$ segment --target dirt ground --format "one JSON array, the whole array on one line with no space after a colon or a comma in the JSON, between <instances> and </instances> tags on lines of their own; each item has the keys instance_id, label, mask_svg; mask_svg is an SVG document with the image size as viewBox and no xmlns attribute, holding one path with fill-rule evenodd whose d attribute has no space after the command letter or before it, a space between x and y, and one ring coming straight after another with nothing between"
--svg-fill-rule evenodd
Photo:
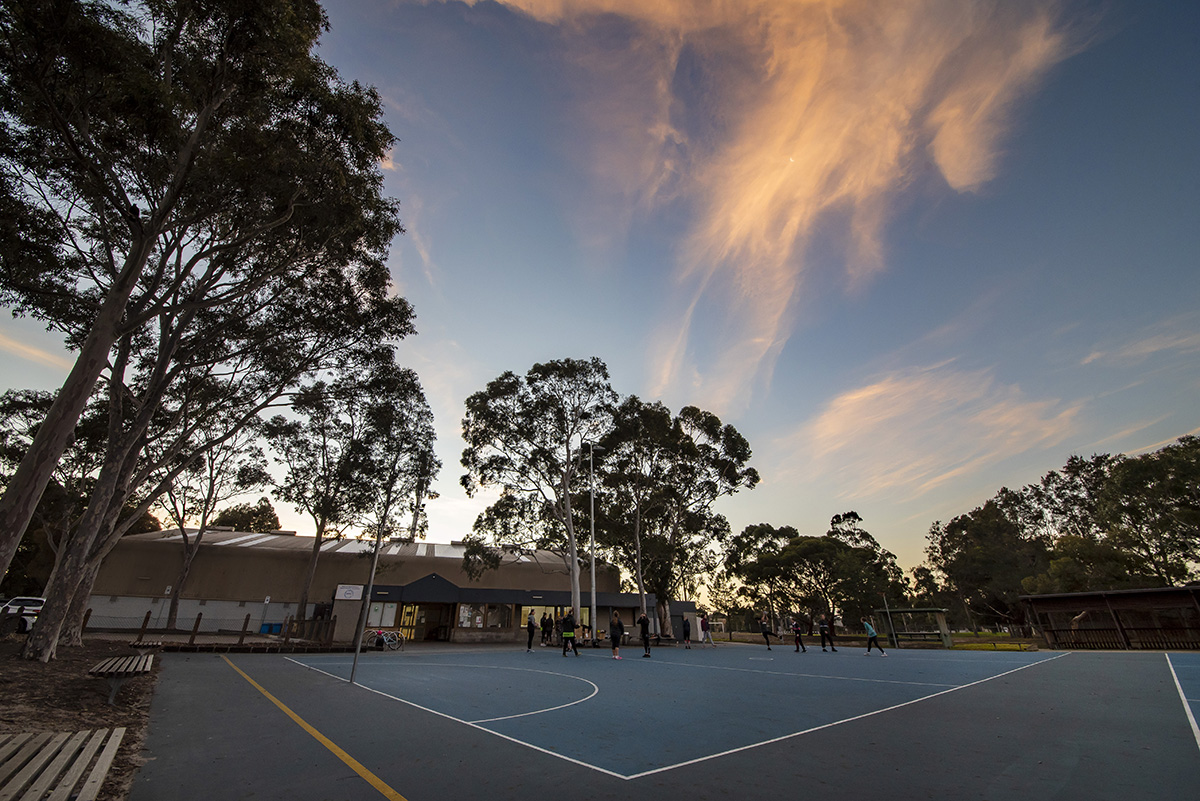
<instances>
[{"instance_id":1,"label":"dirt ground","mask_svg":"<svg viewBox=\"0 0 1200 801\"><path fill-rule=\"evenodd\" d=\"M131 655L135 652L123 642L92 638L81 648L59 648L55 659L46 664L19 658L25 635L6 635L0 638L0 733L37 732L71 732L100 728L125 727L127 731L99 796L100 801L124 801L142 761L142 748L149 719L149 709L159 667L157 658L151 676L128 680L121 688L112 707L107 704L109 685L106 680L88 677L87 670L106 657Z\"/></svg>"}]
</instances>

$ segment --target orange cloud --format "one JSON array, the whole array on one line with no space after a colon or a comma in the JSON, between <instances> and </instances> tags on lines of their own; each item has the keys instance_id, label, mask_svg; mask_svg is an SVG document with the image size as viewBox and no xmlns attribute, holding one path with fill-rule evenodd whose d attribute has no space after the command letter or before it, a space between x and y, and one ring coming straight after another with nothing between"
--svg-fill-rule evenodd
<instances>
[{"instance_id":1,"label":"orange cloud","mask_svg":"<svg viewBox=\"0 0 1200 801\"><path fill-rule=\"evenodd\" d=\"M74 364L74 360L62 355L50 352L19 342L0 332L0 350L25 360L64 370L70 370Z\"/></svg>"},{"instance_id":2,"label":"orange cloud","mask_svg":"<svg viewBox=\"0 0 1200 801\"><path fill-rule=\"evenodd\" d=\"M1026 398L1017 385L1000 385L988 371L959 371L946 364L893 374L833 398L817 416L775 449L780 453L793 455L795 462L785 469L795 481L830 477L848 499L881 496L917 497L954 480L1021 453L1057 445L1073 433L1081 405Z\"/></svg>"},{"instance_id":3,"label":"orange cloud","mask_svg":"<svg viewBox=\"0 0 1200 801\"><path fill-rule=\"evenodd\" d=\"M745 403L748 388L769 378L774 361L795 326L796 302L804 288L807 246L823 226L845 231L847 285L860 284L884 267L884 231L895 196L930 164L954 191L974 191L995 174L1002 136L1010 126L1014 107L1072 47L1055 17L1053 2L1008 2L833 0L500 0L509 6L559 28L586 85L578 100L587 121L580 143L601 193L625 211L624 224L638 211L669 200L685 203L695 216L680 246L679 293L665 319L652 370L657 395L686 381L703 402L720 410ZM701 361L695 352L693 311L699 297L722 307L723 351ZM611 33L613 18L625 23L618 37Z\"/></svg>"}]
</instances>

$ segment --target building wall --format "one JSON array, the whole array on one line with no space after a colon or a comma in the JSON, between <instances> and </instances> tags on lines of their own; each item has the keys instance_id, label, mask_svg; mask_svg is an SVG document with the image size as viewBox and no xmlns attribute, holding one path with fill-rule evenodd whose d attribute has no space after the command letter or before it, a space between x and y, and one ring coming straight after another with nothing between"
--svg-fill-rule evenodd
<instances>
[{"instance_id":1,"label":"building wall","mask_svg":"<svg viewBox=\"0 0 1200 801\"><path fill-rule=\"evenodd\" d=\"M237 532L209 532L195 557L181 600L177 628L190 630L198 612L203 614L200 631L240 630L247 614L251 615L250 630L257 633L264 624L279 624L298 613L298 600L311 554L312 538L262 535L256 538ZM150 628L166 626L170 587L177 582L182 563L183 545L177 531L124 537L104 561L92 591L90 626L101 628L139 628L147 611L151 612ZM375 585L407 585L434 573L457 586L487 589L569 590L570 583L560 560L545 554L543 563L511 560L473 582L462 568L461 548L442 544L419 543L383 548ZM363 543L343 542L326 545L332 550L321 553L309 595L310 604L332 603L338 584L366 584L371 563ZM491 641L500 636L506 641L521 639L523 619L513 621L513 628L453 631L455 641ZM346 602L336 604L338 639L353 637L357 622L357 601L348 619L343 619ZM598 592L619 592L619 576L615 568L596 572ZM591 584L585 565L580 585Z\"/></svg>"}]
</instances>

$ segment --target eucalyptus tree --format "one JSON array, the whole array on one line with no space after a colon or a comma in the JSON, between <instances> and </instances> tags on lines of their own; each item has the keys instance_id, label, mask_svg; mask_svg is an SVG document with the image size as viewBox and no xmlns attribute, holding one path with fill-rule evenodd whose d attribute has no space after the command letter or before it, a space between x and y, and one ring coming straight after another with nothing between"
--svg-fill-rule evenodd
<instances>
[{"instance_id":1,"label":"eucalyptus tree","mask_svg":"<svg viewBox=\"0 0 1200 801\"><path fill-rule=\"evenodd\" d=\"M123 385L120 342L140 337L164 315L173 319L158 355L170 362L174 346L204 311L279 291L318 293L331 274L359 285L387 283L383 254L400 227L395 203L383 196L379 164L395 140L382 121L381 101L375 90L344 82L313 53L327 21L316 0L264 0L260 2L163 0L108 2L13 0L0 6L0 237L0 300L18 314L33 316L59 332L79 355L0 500L0 572L4 572L78 420L103 374L113 371L109 384ZM292 317L281 332L305 323ZM289 347L289 336L280 335L277 347Z\"/></svg>"},{"instance_id":2,"label":"eucalyptus tree","mask_svg":"<svg viewBox=\"0 0 1200 801\"><path fill-rule=\"evenodd\" d=\"M609 430L617 395L610 385L608 369L598 357L587 360L565 359L534 365L522 378L509 370L467 399L462 428L466 445L460 462L467 471L461 482L469 496L481 488L498 487L503 497L531 498L533 507L547 515L564 536L575 620L580 620L579 562L572 494L578 491L585 443L598 442ZM531 509L531 505L509 502L491 507L492 516Z\"/></svg>"},{"instance_id":3,"label":"eucalyptus tree","mask_svg":"<svg viewBox=\"0 0 1200 801\"><path fill-rule=\"evenodd\" d=\"M693 406L686 406L672 420L672 434L665 455L665 464L654 480L658 487L653 514L643 520L642 554L646 588L657 595L656 609L660 628L668 636L672 634L670 603L682 590L693 588L699 578L717 567L722 546L730 537L729 522L712 508L718 499L756 487L760 479L757 470L748 465L752 452L748 442L732 425L723 424L716 415Z\"/></svg>"},{"instance_id":4,"label":"eucalyptus tree","mask_svg":"<svg viewBox=\"0 0 1200 801\"><path fill-rule=\"evenodd\" d=\"M393 362L384 362L365 381L365 431L363 439L365 474L358 477L372 485L367 495L369 500L364 529L375 533L377 542L384 536L401 537L410 542L424 537L427 521L424 502L431 494L430 487L442 467L434 452L435 436L433 415L415 371L400 367Z\"/></svg>"},{"instance_id":5,"label":"eucalyptus tree","mask_svg":"<svg viewBox=\"0 0 1200 801\"><path fill-rule=\"evenodd\" d=\"M213 520L217 507L234 497L263 486L270 482L266 461L259 439L260 429L256 424L235 429L234 436L221 440L218 432L210 429L197 432L201 440L215 443L196 458L189 460L184 470L168 482L165 492L158 499L156 505L180 530L182 554L179 572L171 587L167 624L168 628L176 628L179 605L194 559ZM195 523L196 531L188 532L188 523Z\"/></svg>"},{"instance_id":6,"label":"eucalyptus tree","mask_svg":"<svg viewBox=\"0 0 1200 801\"><path fill-rule=\"evenodd\" d=\"M268 496L261 496L255 503L245 502L230 505L218 511L212 521L212 526L229 527L236 531L259 533L267 533L280 530L282 524Z\"/></svg>"},{"instance_id":7,"label":"eucalyptus tree","mask_svg":"<svg viewBox=\"0 0 1200 801\"><path fill-rule=\"evenodd\" d=\"M1161 586L1180 584L1200 575L1200 438L1189 435L1156 451L1133 457L1120 457L1114 464L1098 503L1098 516L1107 533L1106 541L1132 555Z\"/></svg>"},{"instance_id":8,"label":"eucalyptus tree","mask_svg":"<svg viewBox=\"0 0 1200 801\"><path fill-rule=\"evenodd\" d=\"M612 430L603 438L597 451L600 456L601 492L598 525L602 533L602 543L632 572L639 594L641 612L647 612L646 590L642 543L643 532L647 521L665 511L670 495L667 483L668 472L681 439L682 431L666 406L658 402L647 404L636 396L630 396L623 401L614 413Z\"/></svg>"},{"instance_id":9,"label":"eucalyptus tree","mask_svg":"<svg viewBox=\"0 0 1200 801\"><path fill-rule=\"evenodd\" d=\"M310 517L315 527L315 537L298 604L298 617L303 618L307 615L308 597L323 544L330 538L339 538L351 527L359 524L372 503L369 484L365 479L369 474L366 413L367 397L362 383L353 376L342 375L331 381L317 381L296 393L291 402L292 417L277 415L266 422L265 436L285 472L276 489L276 495Z\"/></svg>"},{"instance_id":10,"label":"eucalyptus tree","mask_svg":"<svg viewBox=\"0 0 1200 801\"><path fill-rule=\"evenodd\" d=\"M120 339L102 385L108 416L104 462L91 489L88 503L46 594L47 602L24 651L29 658L51 659L60 633L68 644L78 644L90 589L104 556L192 461L254 422L263 411L286 402L288 394L307 376L338 365L349 370L373 360L383 341L412 333L412 308L401 298L389 297L387 273L364 263L321 259L303 276L284 274L272 277L257 292L198 309L182 305Z\"/></svg>"},{"instance_id":11,"label":"eucalyptus tree","mask_svg":"<svg viewBox=\"0 0 1200 801\"><path fill-rule=\"evenodd\" d=\"M726 567L755 596L770 604L777 611L784 609L806 611L810 616L821 613L849 617L870 614L886 595L897 600L906 596L906 583L895 557L858 525L863 521L857 513L852 511L832 517L828 532L823 536L802 536L791 526L776 528L768 524L750 525L732 539L726 553Z\"/></svg>"}]
</instances>

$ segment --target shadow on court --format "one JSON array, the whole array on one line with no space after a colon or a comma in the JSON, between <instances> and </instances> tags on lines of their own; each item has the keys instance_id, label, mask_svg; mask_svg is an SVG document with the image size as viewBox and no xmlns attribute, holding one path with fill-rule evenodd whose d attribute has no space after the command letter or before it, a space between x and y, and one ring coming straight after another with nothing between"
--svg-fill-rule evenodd
<instances>
[{"instance_id":1,"label":"shadow on court","mask_svg":"<svg viewBox=\"0 0 1200 801\"><path fill-rule=\"evenodd\" d=\"M1189 798L1200 769L1200 737L1190 713L1200 702L1200 654L1093 654L890 651L887 659L844 648L835 654L733 645L710 649L657 648L650 660L631 647L618 662L599 649L563 659L555 649L424 647L361 657L354 686L347 683L351 659L345 655L276 656L165 655L146 745L149 759L133 786L133 801L167 798L324 799L533 799L565 797L628 799L732 799L763 795L831 799L886 793L894 798L1064 799Z\"/></svg>"}]
</instances>

